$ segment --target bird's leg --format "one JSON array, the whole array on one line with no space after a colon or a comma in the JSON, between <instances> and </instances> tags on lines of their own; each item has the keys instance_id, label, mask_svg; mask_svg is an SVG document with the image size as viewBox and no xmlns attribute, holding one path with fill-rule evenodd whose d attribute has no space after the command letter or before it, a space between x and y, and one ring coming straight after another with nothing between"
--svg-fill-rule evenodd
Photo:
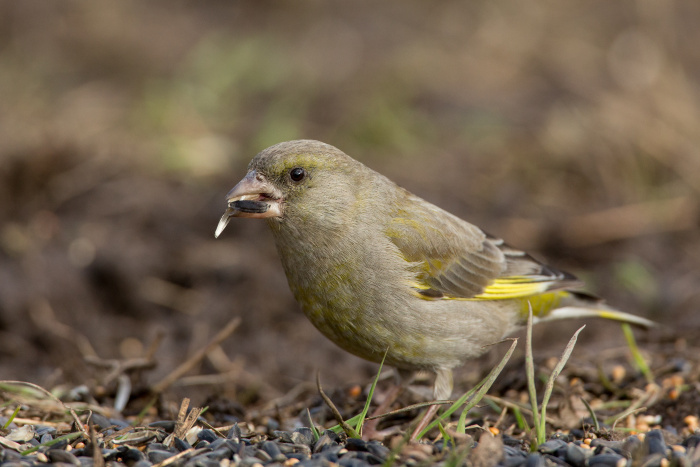
<instances>
[{"instance_id":1,"label":"bird's leg","mask_svg":"<svg viewBox=\"0 0 700 467\"><path fill-rule=\"evenodd\" d=\"M453 387L452 369L437 369L434 387L434 400L447 400L451 395ZM431 405L414 430L410 438L411 442L416 441L421 433L428 425L437 412L439 405Z\"/></svg>"},{"instance_id":2,"label":"bird's leg","mask_svg":"<svg viewBox=\"0 0 700 467\"><path fill-rule=\"evenodd\" d=\"M386 394L383 401L380 404L373 412L371 416L381 415L389 411L391 407L405 387L413 380L413 372L396 369L395 384ZM377 431L376 427L381 419L375 419L366 421L362 427L362 438L365 440L381 440L390 435L394 434L396 430L391 428L381 431Z\"/></svg>"}]
</instances>

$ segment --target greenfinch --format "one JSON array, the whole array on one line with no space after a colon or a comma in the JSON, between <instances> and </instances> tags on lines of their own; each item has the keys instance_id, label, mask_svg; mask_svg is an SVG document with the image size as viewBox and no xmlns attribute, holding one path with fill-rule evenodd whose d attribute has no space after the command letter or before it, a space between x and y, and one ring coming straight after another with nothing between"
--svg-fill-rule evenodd
<instances>
[{"instance_id":1,"label":"greenfinch","mask_svg":"<svg viewBox=\"0 0 700 467\"><path fill-rule=\"evenodd\" d=\"M435 373L434 398L447 399L452 394L452 369L485 352L489 347L525 324L531 306L536 321L564 318L601 317L648 327L654 323L643 318L612 309L593 296L573 290L582 284L573 276L545 264L413 194L334 147L318 141L300 140L275 144L256 155L249 164L247 174L226 196L228 204L214 235L218 237L233 217L264 218L270 226L292 293L314 326L340 347L353 354L374 362L384 361L400 370L427 370Z\"/></svg>"}]
</instances>

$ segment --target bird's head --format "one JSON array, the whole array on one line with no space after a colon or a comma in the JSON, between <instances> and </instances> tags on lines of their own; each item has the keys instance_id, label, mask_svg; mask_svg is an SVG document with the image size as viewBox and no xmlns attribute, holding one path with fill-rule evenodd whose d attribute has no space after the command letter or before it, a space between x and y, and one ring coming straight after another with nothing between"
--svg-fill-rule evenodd
<instances>
[{"instance_id":1,"label":"bird's head","mask_svg":"<svg viewBox=\"0 0 700 467\"><path fill-rule=\"evenodd\" d=\"M282 221L289 220L302 223L337 225L343 217L341 213L349 208L354 196L356 175L367 168L333 146L313 140L300 140L281 143L270 147L257 154L249 164L247 174L226 196L228 206L217 227L215 237L219 236L232 217L264 218Z\"/></svg>"}]
</instances>

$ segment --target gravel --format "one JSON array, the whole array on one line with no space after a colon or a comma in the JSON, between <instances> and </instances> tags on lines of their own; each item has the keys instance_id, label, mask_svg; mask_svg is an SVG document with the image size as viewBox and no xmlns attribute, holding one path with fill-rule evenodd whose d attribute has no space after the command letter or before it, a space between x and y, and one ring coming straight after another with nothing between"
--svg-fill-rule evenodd
<instances>
[{"instance_id":1,"label":"gravel","mask_svg":"<svg viewBox=\"0 0 700 467\"><path fill-rule=\"evenodd\" d=\"M527 466L621 467L626 466L700 466L700 434L694 434L679 442L677 435L656 430L618 440L587 438L582 430L574 430L568 434L557 433L530 453L526 442L506 435L495 436L485 431L477 443L467 436L458 442L441 440L431 444L409 445L401 442L391 448L379 442L348 438L328 430L317 436L311 429L303 427L292 431L271 431L269 435L242 430L236 423L225 432L208 428L192 428L183 439L171 436L177 423L168 420L155 422L145 427L135 427L114 431L124 423L116 424L104 417L94 417L97 447L93 447L87 434L75 434L74 439L62 439L55 428L41 425L5 430L0 442L0 466L5 467L27 467L48 465L87 467L106 465L113 467L183 466L188 467L262 467L321 466L362 467L376 465L498 465L510 467ZM13 445L12 438L22 440ZM96 463L95 453L102 457Z\"/></svg>"}]
</instances>

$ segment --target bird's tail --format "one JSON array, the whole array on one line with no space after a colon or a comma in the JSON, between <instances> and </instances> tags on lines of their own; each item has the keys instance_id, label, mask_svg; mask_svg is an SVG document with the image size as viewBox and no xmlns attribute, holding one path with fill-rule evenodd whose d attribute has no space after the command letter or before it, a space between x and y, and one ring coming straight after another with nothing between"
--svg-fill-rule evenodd
<instances>
[{"instance_id":1,"label":"bird's tail","mask_svg":"<svg viewBox=\"0 0 700 467\"><path fill-rule=\"evenodd\" d=\"M552 310L544 316L539 316L539 321L544 321L564 319L600 318L622 322L648 329L657 326L657 323L639 316L617 310L608 306L597 297L584 293L576 291L561 291L569 295L562 302L560 306Z\"/></svg>"}]
</instances>

